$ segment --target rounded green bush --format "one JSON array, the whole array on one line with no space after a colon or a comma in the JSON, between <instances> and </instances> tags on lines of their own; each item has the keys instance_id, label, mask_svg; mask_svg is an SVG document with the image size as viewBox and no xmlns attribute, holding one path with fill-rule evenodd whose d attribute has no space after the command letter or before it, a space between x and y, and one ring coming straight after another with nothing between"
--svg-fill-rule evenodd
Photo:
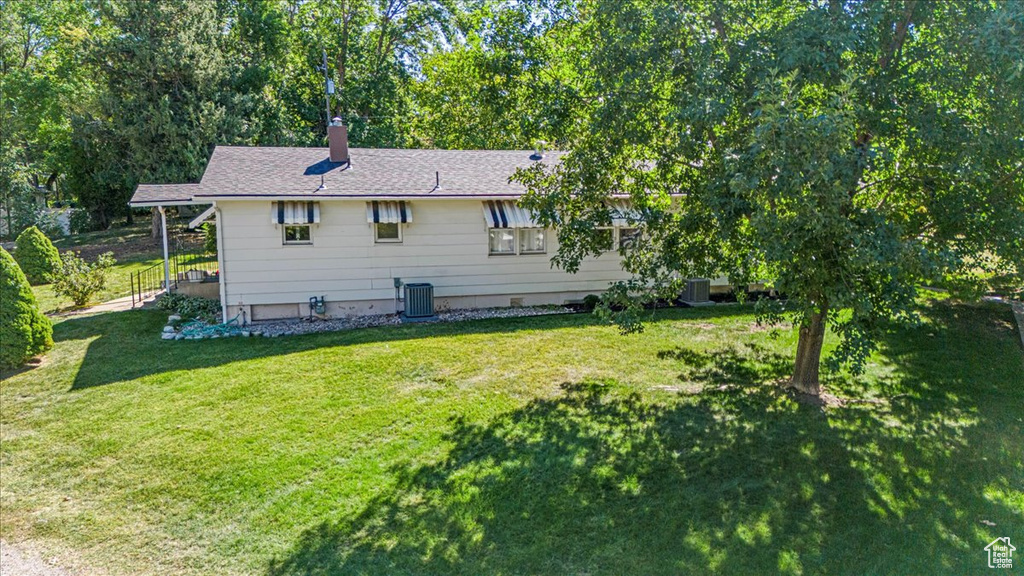
<instances>
[{"instance_id":1,"label":"rounded green bush","mask_svg":"<svg viewBox=\"0 0 1024 576\"><path fill-rule=\"evenodd\" d=\"M15 259L31 285L45 284L51 282L53 275L60 265L61 259L58 250L38 227L33 226L24 230L17 238L14 255Z\"/></svg>"},{"instance_id":2,"label":"rounded green bush","mask_svg":"<svg viewBox=\"0 0 1024 576\"><path fill-rule=\"evenodd\" d=\"M27 360L48 350L53 346L52 325L49 319L39 311L37 302L25 275L9 252L0 247L0 369L8 369L20 366Z\"/></svg>"},{"instance_id":3,"label":"rounded green bush","mask_svg":"<svg viewBox=\"0 0 1024 576\"><path fill-rule=\"evenodd\" d=\"M111 251L100 255L95 262L91 264L80 258L74 252L69 250L61 256L61 263L51 287L56 296L70 298L76 306L84 306L98 293L104 288L106 281L106 273L116 262Z\"/></svg>"}]
</instances>

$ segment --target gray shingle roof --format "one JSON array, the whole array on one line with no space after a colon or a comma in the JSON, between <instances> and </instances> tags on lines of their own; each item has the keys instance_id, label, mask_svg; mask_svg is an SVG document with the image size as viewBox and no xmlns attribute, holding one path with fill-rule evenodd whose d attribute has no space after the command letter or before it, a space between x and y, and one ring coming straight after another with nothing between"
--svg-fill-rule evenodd
<instances>
[{"instance_id":1,"label":"gray shingle roof","mask_svg":"<svg viewBox=\"0 0 1024 576\"><path fill-rule=\"evenodd\" d=\"M131 204L150 204L163 202L164 203L184 203L191 202L195 193L199 190L199 184L140 184L137 188L131 200Z\"/></svg>"},{"instance_id":2,"label":"gray shingle roof","mask_svg":"<svg viewBox=\"0 0 1024 576\"><path fill-rule=\"evenodd\" d=\"M252 147L218 146L214 151L201 182L192 189L192 198L197 201L228 197L281 197L290 196L311 198L346 197L518 197L525 191L522 186L508 181L515 171L542 162L547 164L558 163L563 152L547 152L542 160L534 159L532 151L390 149L350 149L351 165L329 163L327 148ZM131 203L150 202L152 186L141 184ZM440 188L434 187L439 176ZM148 196L141 196L145 188Z\"/></svg>"}]
</instances>

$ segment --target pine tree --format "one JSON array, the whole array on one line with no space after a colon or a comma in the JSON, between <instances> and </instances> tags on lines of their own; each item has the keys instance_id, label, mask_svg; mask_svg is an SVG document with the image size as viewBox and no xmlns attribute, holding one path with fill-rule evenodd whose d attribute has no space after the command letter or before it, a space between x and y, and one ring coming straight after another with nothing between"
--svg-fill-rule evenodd
<instances>
[{"instance_id":1,"label":"pine tree","mask_svg":"<svg viewBox=\"0 0 1024 576\"><path fill-rule=\"evenodd\" d=\"M49 319L39 311L37 302L26 277L12 256L4 249L0 247L0 308L0 369L16 368L29 359L48 350L53 346L52 325Z\"/></svg>"},{"instance_id":2,"label":"pine tree","mask_svg":"<svg viewBox=\"0 0 1024 576\"><path fill-rule=\"evenodd\" d=\"M212 0L185 2L162 0L153 2L113 1L104 3L99 12L105 29L89 58L98 66L105 83L98 99L99 113L76 122L71 178L75 193L100 225L106 227L115 216L132 216L126 205L138 182L170 183L196 181L201 176L212 146L217 143L225 113L219 99L223 94L225 71L219 43L218 16Z\"/></svg>"},{"instance_id":3,"label":"pine tree","mask_svg":"<svg viewBox=\"0 0 1024 576\"><path fill-rule=\"evenodd\" d=\"M26 277L31 285L47 284L52 281L52 276L59 266L61 261L58 250L39 228L35 226L31 226L23 231L17 238L15 248L14 257Z\"/></svg>"}]
</instances>

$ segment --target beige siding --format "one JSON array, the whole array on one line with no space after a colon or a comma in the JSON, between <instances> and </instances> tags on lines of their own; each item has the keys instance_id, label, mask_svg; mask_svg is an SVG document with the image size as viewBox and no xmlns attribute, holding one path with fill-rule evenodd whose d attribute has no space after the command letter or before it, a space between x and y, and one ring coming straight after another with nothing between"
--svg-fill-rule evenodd
<instances>
[{"instance_id":1,"label":"beige siding","mask_svg":"<svg viewBox=\"0 0 1024 576\"><path fill-rule=\"evenodd\" d=\"M334 200L321 202L321 222L313 227L313 245L283 245L281 227L271 223L269 201L219 201L222 237L222 258L225 304L230 307L260 305L306 303L310 296L326 295L328 302L386 302L394 298L393 277L400 277L403 282L431 282L435 287L435 297L465 301L465 297L513 296L565 293L569 296L603 291L611 281L627 278L613 253L585 262L578 274L569 274L551 267L550 258L557 248L554 232L548 232L547 255L489 256L487 230L479 200L420 200L412 202L413 222L404 226L402 244L374 244L372 226L366 222L365 200ZM504 302L502 298L475 298L475 302Z\"/></svg>"}]
</instances>

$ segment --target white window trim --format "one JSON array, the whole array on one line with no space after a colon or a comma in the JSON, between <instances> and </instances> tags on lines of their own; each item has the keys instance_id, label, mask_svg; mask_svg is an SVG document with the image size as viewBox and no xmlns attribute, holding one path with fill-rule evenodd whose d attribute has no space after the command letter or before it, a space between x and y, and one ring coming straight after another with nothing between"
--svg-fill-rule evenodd
<instances>
[{"instance_id":1,"label":"white window trim","mask_svg":"<svg viewBox=\"0 0 1024 576\"><path fill-rule=\"evenodd\" d=\"M378 234L378 226L383 223L373 223L373 238L375 244L398 244L403 243L404 237L403 229L404 227L402 223L392 223L396 224L398 232L398 238L380 238ZM387 222L382 224L388 224Z\"/></svg>"},{"instance_id":2,"label":"white window trim","mask_svg":"<svg viewBox=\"0 0 1024 576\"><path fill-rule=\"evenodd\" d=\"M633 226L615 227L614 241L615 251L619 251L623 249L622 242L622 230L633 230L637 232L633 239L634 244L642 238L639 227Z\"/></svg>"},{"instance_id":3,"label":"white window trim","mask_svg":"<svg viewBox=\"0 0 1024 576\"><path fill-rule=\"evenodd\" d=\"M491 250L490 236L492 231L509 230L509 228L487 228L487 242L488 256L503 257L515 256L518 255L518 234L514 231L517 229L513 229L513 250L508 252L495 252Z\"/></svg>"},{"instance_id":4,"label":"white window trim","mask_svg":"<svg viewBox=\"0 0 1024 576\"><path fill-rule=\"evenodd\" d=\"M542 255L547 254L547 230L539 227L535 227L531 228L516 228L516 243L517 255ZM543 237L543 250L539 251L522 251L521 247L522 245L521 233L528 230L541 230Z\"/></svg>"},{"instance_id":5,"label":"white window trim","mask_svg":"<svg viewBox=\"0 0 1024 576\"><path fill-rule=\"evenodd\" d=\"M281 224L282 244L287 246L304 245L313 245L313 224ZM291 227L306 227L309 231L309 240L293 241L287 240L287 235L286 230Z\"/></svg>"},{"instance_id":6,"label":"white window trim","mask_svg":"<svg viewBox=\"0 0 1024 576\"><path fill-rule=\"evenodd\" d=\"M502 257L515 256L538 256L547 254L548 242L548 229L539 227L519 228L499 228L487 227L488 234L487 241L488 256ZM491 250L490 237L490 233L495 230L513 230L514 238L513 244L514 250L509 252L495 252ZM520 232L524 230L539 230L543 230L544 238L544 251L533 251L523 252L520 248L521 245Z\"/></svg>"}]
</instances>

